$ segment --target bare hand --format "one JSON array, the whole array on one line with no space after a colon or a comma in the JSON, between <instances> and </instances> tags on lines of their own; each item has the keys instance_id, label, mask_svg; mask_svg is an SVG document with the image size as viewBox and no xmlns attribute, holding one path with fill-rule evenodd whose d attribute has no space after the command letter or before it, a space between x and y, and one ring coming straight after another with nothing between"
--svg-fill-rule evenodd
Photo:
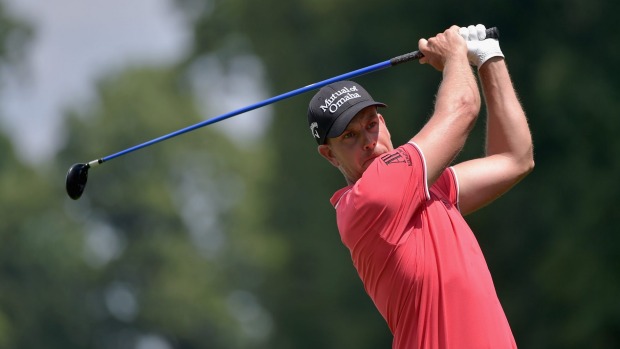
<instances>
[{"instance_id":1,"label":"bare hand","mask_svg":"<svg viewBox=\"0 0 620 349\"><path fill-rule=\"evenodd\" d=\"M421 38L418 43L419 50L425 55L420 60L420 64L429 64L439 71L443 71L445 65L447 61L454 58L458 58L467 60L467 48L466 43L459 33L459 26L452 26L442 33L437 34L436 36L428 39Z\"/></svg>"}]
</instances>

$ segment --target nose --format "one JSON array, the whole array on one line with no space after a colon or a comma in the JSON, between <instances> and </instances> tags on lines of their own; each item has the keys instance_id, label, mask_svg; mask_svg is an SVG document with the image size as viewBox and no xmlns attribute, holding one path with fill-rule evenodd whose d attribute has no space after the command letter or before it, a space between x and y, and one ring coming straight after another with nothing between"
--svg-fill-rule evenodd
<instances>
[{"instance_id":1,"label":"nose","mask_svg":"<svg viewBox=\"0 0 620 349\"><path fill-rule=\"evenodd\" d=\"M363 146L364 150L373 150L376 146L377 142L375 137L374 136L374 135L369 132L364 132L364 135L363 140L364 144Z\"/></svg>"}]
</instances>

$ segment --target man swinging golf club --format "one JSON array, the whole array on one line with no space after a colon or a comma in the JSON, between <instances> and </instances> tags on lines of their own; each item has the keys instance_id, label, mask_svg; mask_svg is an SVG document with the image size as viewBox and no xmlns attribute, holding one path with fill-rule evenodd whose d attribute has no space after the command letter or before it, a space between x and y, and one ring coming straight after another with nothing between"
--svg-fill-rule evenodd
<instances>
[{"instance_id":1,"label":"man swinging golf club","mask_svg":"<svg viewBox=\"0 0 620 349\"><path fill-rule=\"evenodd\" d=\"M357 82L341 81L323 87L310 101L308 115L311 132L318 144L318 152L344 175L347 185L332 196L331 201L336 210L338 228L343 242L349 248L353 262L367 292L386 321L394 337L393 348L405 349L424 348L503 349L517 346L495 291L490 273L476 239L463 217L489 203L510 189L533 169L533 145L525 115L514 90L498 40L485 38L484 25L461 28L454 26L430 39L421 39L417 45L424 56L420 61L442 72L442 80L436 96L434 113L420 131L407 143L395 149L392 144L386 121L377 109L387 105L375 101ZM477 82L470 64L477 68L487 108L486 153L484 157L455 164L451 164L464 144L480 110L481 99Z\"/></svg>"}]
</instances>

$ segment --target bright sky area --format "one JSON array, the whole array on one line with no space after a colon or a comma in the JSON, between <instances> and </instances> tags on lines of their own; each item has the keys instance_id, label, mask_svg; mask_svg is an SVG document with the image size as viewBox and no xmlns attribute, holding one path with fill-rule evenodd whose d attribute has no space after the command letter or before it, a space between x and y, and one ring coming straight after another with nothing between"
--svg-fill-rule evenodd
<instances>
[{"instance_id":1,"label":"bright sky area","mask_svg":"<svg viewBox=\"0 0 620 349\"><path fill-rule=\"evenodd\" d=\"M133 0L129 2L122 0L53 0L49 1L29 0L0 0L4 2L10 12L28 21L34 28L34 36L24 60L24 69L17 71L6 71L0 78L3 87L0 91L0 125L4 133L10 136L20 157L27 162L35 164L48 159L63 145L63 139L70 136L63 129L62 113L67 106L76 107L87 106L94 98L94 82L107 72L114 71L128 64L172 64L188 52L192 38L187 29L186 20L169 0ZM208 93L205 103L217 100L221 110L210 110L221 114L265 98L264 93L262 66L254 57L242 57L237 61L241 66L236 73L230 73L207 58L196 71L197 83L197 93ZM258 127L249 125L246 119L235 121L250 133L255 132ZM217 80L219 85L225 87L218 92L207 89L211 80ZM269 110L258 113L263 120ZM93 154L94 159L108 154ZM110 152L119 150L111 144ZM234 124L227 121L223 129ZM138 144L146 139L135 139ZM204 115L206 119L216 115Z\"/></svg>"}]
</instances>

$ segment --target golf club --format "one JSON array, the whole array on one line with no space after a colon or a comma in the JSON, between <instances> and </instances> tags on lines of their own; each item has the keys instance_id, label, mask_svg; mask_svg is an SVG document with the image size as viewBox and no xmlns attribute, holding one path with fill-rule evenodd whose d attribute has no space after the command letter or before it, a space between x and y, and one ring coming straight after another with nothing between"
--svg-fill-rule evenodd
<instances>
[{"instance_id":1,"label":"golf club","mask_svg":"<svg viewBox=\"0 0 620 349\"><path fill-rule=\"evenodd\" d=\"M313 90L318 89L334 82L350 79L369 73L410 61L419 59L424 56L421 52L417 50L373 65L330 78L265 100L204 121L123 150L105 157L94 160L87 163L78 163L73 165L69 170L66 177L66 190L69 197L75 200L79 199L84 192L88 176L88 172L90 168L96 166L113 159L154 144L197 129L264 106ZM486 29L486 37L499 39L499 32L496 27Z\"/></svg>"}]
</instances>

